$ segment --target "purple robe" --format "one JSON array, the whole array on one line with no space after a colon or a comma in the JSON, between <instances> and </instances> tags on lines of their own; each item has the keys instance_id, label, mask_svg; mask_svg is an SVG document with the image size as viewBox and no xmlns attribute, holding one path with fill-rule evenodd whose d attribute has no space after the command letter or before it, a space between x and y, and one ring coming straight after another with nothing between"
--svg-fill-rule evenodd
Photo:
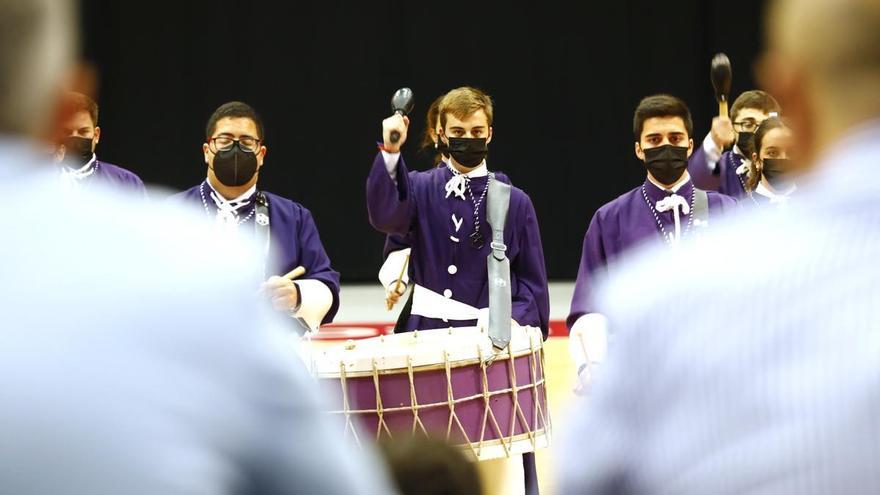
<instances>
[{"instance_id":1,"label":"purple robe","mask_svg":"<svg viewBox=\"0 0 880 495\"><path fill-rule=\"evenodd\" d=\"M408 171L401 156L397 166L397 181L391 180L380 152L375 159L366 184L367 206L371 224L378 230L387 234L408 235L411 241L410 275L415 283L440 294L449 290L453 299L478 308L488 307L487 257L490 253L491 228L486 221L486 200L479 207L480 230L487 242L480 250L470 246L469 237L474 230L474 207L469 195L465 201L453 195L446 197L445 185L453 174L446 166L424 171ZM542 245L536 215L530 198L520 189L512 186L509 210L504 237L511 269L512 317L518 324L538 327L547 336L549 317L549 297ZM452 326L473 326L477 321L445 321L412 315L407 322L406 330L442 328ZM488 177L472 178L469 184L475 197L479 198L488 182ZM452 220L453 214L464 222L457 232ZM509 183L509 178L496 172L496 179ZM451 237L459 238L456 243Z\"/></svg>"},{"instance_id":2,"label":"purple robe","mask_svg":"<svg viewBox=\"0 0 880 495\"><path fill-rule=\"evenodd\" d=\"M594 280L603 275L608 265L633 248L648 242L658 243L658 248L666 249L657 221L659 219L668 234L674 233L674 216L672 211L657 212L657 219L645 199L645 194L656 211L656 203L670 194L647 180L644 184L603 205L594 215L587 230L584 240L581 260L567 325L570 329L580 316L595 312L593 305ZM735 209L737 204L735 199L709 190L708 195L709 214L708 219L710 225L726 212ZM687 242L688 237L697 233L703 226L691 225L689 231L687 227L691 214L680 216L681 242ZM693 183L689 181L681 186L677 193L691 203L694 189Z\"/></svg>"},{"instance_id":3,"label":"purple robe","mask_svg":"<svg viewBox=\"0 0 880 495\"><path fill-rule=\"evenodd\" d=\"M720 193L740 200L746 197L745 184L747 180L747 172L739 175L735 172L743 163L744 157L732 151L723 152L717 163L714 171L709 170L707 163L707 158L702 145L689 157L688 170L696 187L706 190L714 190Z\"/></svg>"},{"instance_id":4,"label":"purple robe","mask_svg":"<svg viewBox=\"0 0 880 495\"><path fill-rule=\"evenodd\" d=\"M121 167L105 162L96 159L93 165L94 171L92 174L80 180L79 183L87 187L91 183L101 183L112 188L131 192L146 197L146 189L141 179L134 173Z\"/></svg>"},{"instance_id":5,"label":"purple robe","mask_svg":"<svg viewBox=\"0 0 880 495\"><path fill-rule=\"evenodd\" d=\"M339 308L339 273L332 269L329 258L322 244L312 215L308 209L293 201L263 190L268 202L270 234L272 241L270 256L271 261L267 268L267 275L282 275L299 266L305 267L307 271L300 279L321 280L330 290L333 297L332 305L321 324L331 323ZM206 213L212 220L216 217L217 207L209 195L211 191L210 185L204 182L171 197L168 201L178 201L190 204L204 211L206 204L208 209ZM250 199L250 204L238 212L242 218L251 217L238 227L246 232L255 232L254 213L256 192ZM205 201L201 198L204 192Z\"/></svg>"},{"instance_id":6,"label":"purple robe","mask_svg":"<svg viewBox=\"0 0 880 495\"><path fill-rule=\"evenodd\" d=\"M383 250L383 257L387 258L388 255L392 252L402 250L411 247L411 241L408 235L404 236L395 234L391 234L386 236L385 244Z\"/></svg>"}]
</instances>

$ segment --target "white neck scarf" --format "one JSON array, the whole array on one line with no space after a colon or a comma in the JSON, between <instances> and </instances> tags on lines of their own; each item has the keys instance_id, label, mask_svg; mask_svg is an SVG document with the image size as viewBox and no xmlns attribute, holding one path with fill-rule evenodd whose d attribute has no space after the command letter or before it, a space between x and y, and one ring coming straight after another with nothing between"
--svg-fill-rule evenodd
<instances>
[{"instance_id":1,"label":"white neck scarf","mask_svg":"<svg viewBox=\"0 0 880 495\"><path fill-rule=\"evenodd\" d=\"M445 185L446 199L452 194L462 199L466 199L465 194L468 182L472 178L484 177L488 175L488 171L485 159L482 163L472 170L466 173L462 173L457 170L448 162L444 162L449 170L454 174Z\"/></svg>"},{"instance_id":2,"label":"white neck scarf","mask_svg":"<svg viewBox=\"0 0 880 495\"><path fill-rule=\"evenodd\" d=\"M241 195L230 200L225 199L210 183L210 181L206 181L211 189L210 197L214 202L218 210L215 219L216 223L235 229L240 223L239 216L239 210L250 204L250 197L256 192L256 184Z\"/></svg>"},{"instance_id":3,"label":"white neck scarf","mask_svg":"<svg viewBox=\"0 0 880 495\"><path fill-rule=\"evenodd\" d=\"M673 211L674 223L674 233L671 243L676 246L679 242L681 237L681 222L680 215L682 214L686 215L690 213L690 206L683 196L673 194L661 200L656 203L656 208L658 212L665 212L671 210Z\"/></svg>"},{"instance_id":4,"label":"white neck scarf","mask_svg":"<svg viewBox=\"0 0 880 495\"><path fill-rule=\"evenodd\" d=\"M61 173L60 178L65 187L75 187L79 185L78 182L92 175L97 170L96 161L96 156L93 152L91 159L84 165L77 169L73 169L65 165L61 167Z\"/></svg>"}]
</instances>

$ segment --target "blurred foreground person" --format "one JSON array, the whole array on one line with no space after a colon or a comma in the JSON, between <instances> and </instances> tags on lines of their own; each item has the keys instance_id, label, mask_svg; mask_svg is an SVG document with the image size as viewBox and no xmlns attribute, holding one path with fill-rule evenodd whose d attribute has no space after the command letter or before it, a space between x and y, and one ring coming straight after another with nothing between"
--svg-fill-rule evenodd
<instances>
[{"instance_id":1,"label":"blurred foreground person","mask_svg":"<svg viewBox=\"0 0 880 495\"><path fill-rule=\"evenodd\" d=\"M220 239L177 208L147 206L134 195L108 192L97 186L85 196L46 178L56 172L37 140L47 140L66 117L61 100L75 50L73 2L58 0L0 0L0 192L6 201L21 208L0 218L2 273L0 363L0 493L21 495L70 494L313 494L390 493L380 467L358 450L345 449L319 410L311 382L290 349L285 330L248 282L252 269L245 246ZM82 262L100 255L101 263Z\"/></svg>"},{"instance_id":2,"label":"blurred foreground person","mask_svg":"<svg viewBox=\"0 0 880 495\"><path fill-rule=\"evenodd\" d=\"M396 483L402 495L479 495L483 493L475 461L469 460L461 450L442 441L431 439L420 435L411 437L401 436L385 440L379 444L389 468L391 476Z\"/></svg>"},{"instance_id":3,"label":"blurred foreground person","mask_svg":"<svg viewBox=\"0 0 880 495\"><path fill-rule=\"evenodd\" d=\"M880 493L880 313L880 268L876 262L880 247L880 183L875 179L880 158L880 5L877 0L783 0L774 2L768 24L768 51L760 65L761 80L787 111L787 119L813 173L799 181L798 198L783 209L768 209L758 224L750 214L727 226L660 262L649 253L618 271L599 299L616 335L603 375L569 439L563 458L561 493L789 494Z\"/></svg>"}]
</instances>

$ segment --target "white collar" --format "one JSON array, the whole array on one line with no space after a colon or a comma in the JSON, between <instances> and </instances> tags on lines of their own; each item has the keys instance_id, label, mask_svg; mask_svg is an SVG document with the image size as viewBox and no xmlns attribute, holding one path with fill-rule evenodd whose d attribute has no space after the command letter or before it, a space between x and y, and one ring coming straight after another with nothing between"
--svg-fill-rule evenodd
<instances>
[{"instance_id":1,"label":"white collar","mask_svg":"<svg viewBox=\"0 0 880 495\"><path fill-rule=\"evenodd\" d=\"M779 193L774 192L769 189L760 180L755 189L755 193L759 194L769 199L771 203L786 203L797 188L796 184L793 184L788 187L786 191Z\"/></svg>"},{"instance_id":2,"label":"white collar","mask_svg":"<svg viewBox=\"0 0 880 495\"><path fill-rule=\"evenodd\" d=\"M209 179L206 179L205 182L209 187L213 193L211 197L216 196L215 202L219 202L231 204L241 203L243 205L248 203L248 199L255 193L256 189L256 184L254 185L238 197L228 200L220 193L214 188Z\"/></svg>"},{"instance_id":3,"label":"white collar","mask_svg":"<svg viewBox=\"0 0 880 495\"><path fill-rule=\"evenodd\" d=\"M74 169L64 164L61 169L63 179L80 180L91 175L95 171L93 167L96 162L96 154L93 152L91 159L79 168Z\"/></svg>"},{"instance_id":4,"label":"white collar","mask_svg":"<svg viewBox=\"0 0 880 495\"><path fill-rule=\"evenodd\" d=\"M488 170L485 158L478 166L465 173L460 172L449 162L444 162L447 166L453 173L453 175L461 175L468 178L475 178L484 177L488 175Z\"/></svg>"},{"instance_id":5,"label":"white collar","mask_svg":"<svg viewBox=\"0 0 880 495\"><path fill-rule=\"evenodd\" d=\"M661 184L654 179L649 173L648 176L648 180L654 185L660 189L664 191L671 191L676 194L680 188L690 180L689 172L685 171L680 179L671 187Z\"/></svg>"}]
</instances>

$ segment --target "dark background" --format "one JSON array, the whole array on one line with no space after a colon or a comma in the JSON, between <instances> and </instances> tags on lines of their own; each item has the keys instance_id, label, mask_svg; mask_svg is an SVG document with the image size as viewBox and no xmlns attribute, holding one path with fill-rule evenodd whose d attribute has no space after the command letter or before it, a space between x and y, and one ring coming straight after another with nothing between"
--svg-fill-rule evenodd
<instances>
[{"instance_id":1,"label":"dark background","mask_svg":"<svg viewBox=\"0 0 880 495\"><path fill-rule=\"evenodd\" d=\"M753 87L751 68L761 44L761 1L676 1L532 2L525 8L510 2L426 2L393 0L361 2L135 1L88 1L83 2L84 56L98 69L102 159L129 168L148 182L179 190L197 184L206 176L202 153L205 121L215 108L228 100L243 100L253 105L265 120L268 152L259 187L296 200L312 211L335 268L349 281L373 281L380 265L384 236L369 227L363 193L382 119L390 113L389 98L398 87L411 86L417 99L411 136L422 133L427 105L438 95L460 85L474 85L491 93L495 102L494 140L490 146L489 168L503 171L533 199L541 226L549 278L575 278L584 232L595 209L644 180L644 168L633 155L632 112L641 97L663 91L682 97L690 106L695 120L695 146L701 142L717 109L707 74L713 53L724 50L733 61L733 95ZM412 136L403 153L416 168L429 167L428 158L419 154Z\"/></svg>"}]
</instances>

